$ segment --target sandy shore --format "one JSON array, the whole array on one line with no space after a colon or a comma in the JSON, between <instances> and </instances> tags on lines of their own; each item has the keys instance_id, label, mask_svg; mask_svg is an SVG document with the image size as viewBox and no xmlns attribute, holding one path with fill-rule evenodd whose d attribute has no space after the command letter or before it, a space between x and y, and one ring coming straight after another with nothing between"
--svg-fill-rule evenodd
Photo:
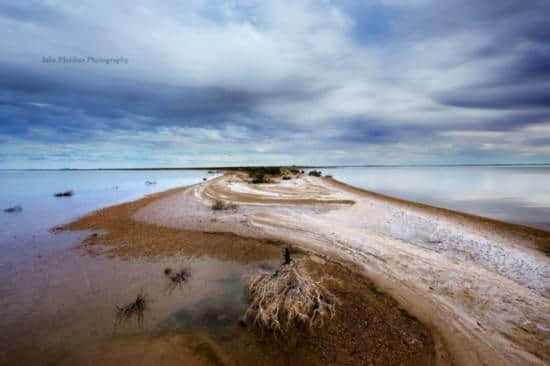
<instances>
[{"instance_id":1,"label":"sandy shore","mask_svg":"<svg viewBox=\"0 0 550 366\"><path fill-rule=\"evenodd\" d=\"M193 186L160 193L135 201L99 210L56 230L83 230L90 233L79 247L87 254L126 259L131 263L136 259L160 261L176 256L197 258L203 256L229 262L254 263L265 260L280 262L284 248L291 245L294 259L305 263L310 274L317 279L328 276L334 280L327 283L327 287L339 300L335 317L321 329L304 329L286 334L280 338L267 335L251 326L243 328L238 319L244 312L229 315L227 330L216 331L216 340L204 336L204 330L188 330L193 334L179 333L144 334L139 337L118 337L87 347L70 350L60 364L115 364L136 362L136 354L145 354L146 358L137 357L145 364L180 364L183 357L185 364L256 365L358 365L432 365L436 363L436 351L433 337L429 329L405 310L392 298L378 289L375 284L356 272L352 263L340 263L293 246L291 242L251 236L249 238L223 230L225 212L216 212L206 205L202 214L196 217L196 228L171 227L135 220L136 215L157 204L192 192ZM212 357L204 358L203 352L194 352L196 342L207 345ZM205 323L216 322L217 313L204 308ZM189 204L184 211L188 214L198 214L200 207ZM207 340L205 344L196 337Z\"/></svg>"},{"instance_id":2,"label":"sandy shore","mask_svg":"<svg viewBox=\"0 0 550 366\"><path fill-rule=\"evenodd\" d=\"M281 249L267 244L278 241L288 242L332 261L339 262L374 281L375 286L395 299L401 308L416 317L432 331L437 364L478 365L543 365L550 361L550 259L547 254L550 241L550 233L394 199L353 188L327 178L303 177L271 184L254 185L246 183L240 174L227 174L213 180L186 188L173 190L131 203L100 211L71 224L67 228L103 230L104 235L87 240L85 247L90 253L123 256L170 255L181 250L220 256L262 256L271 251L274 255ZM212 211L211 204L217 199L236 204L236 209ZM109 245L95 246L96 240Z\"/></svg>"}]
</instances>

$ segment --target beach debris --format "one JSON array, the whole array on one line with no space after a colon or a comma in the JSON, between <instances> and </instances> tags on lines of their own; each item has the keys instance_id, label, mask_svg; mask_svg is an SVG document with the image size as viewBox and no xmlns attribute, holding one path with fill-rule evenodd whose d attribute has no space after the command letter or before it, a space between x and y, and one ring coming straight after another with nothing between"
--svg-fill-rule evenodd
<instances>
[{"instance_id":1,"label":"beach debris","mask_svg":"<svg viewBox=\"0 0 550 366\"><path fill-rule=\"evenodd\" d=\"M211 207L213 211L214 210L230 210L235 209L238 207L234 204L230 202L228 203L218 199L216 200L215 200Z\"/></svg>"},{"instance_id":2,"label":"beach debris","mask_svg":"<svg viewBox=\"0 0 550 366\"><path fill-rule=\"evenodd\" d=\"M202 178L203 181L207 181L207 178L205 177Z\"/></svg>"},{"instance_id":3,"label":"beach debris","mask_svg":"<svg viewBox=\"0 0 550 366\"><path fill-rule=\"evenodd\" d=\"M134 317L138 318L137 319L138 325L142 326L143 322L144 313L147 308L148 303L144 294L141 291L136 297L136 299L130 303L124 306L120 307L116 306L116 324L118 325Z\"/></svg>"},{"instance_id":4,"label":"beach debris","mask_svg":"<svg viewBox=\"0 0 550 366\"><path fill-rule=\"evenodd\" d=\"M4 212L9 213L13 213L20 212L22 211L22 207L19 205L15 205L17 206L14 206L4 209Z\"/></svg>"},{"instance_id":5,"label":"beach debris","mask_svg":"<svg viewBox=\"0 0 550 366\"><path fill-rule=\"evenodd\" d=\"M73 192L72 190L68 190L68 191L54 193L54 197L69 197L73 196Z\"/></svg>"},{"instance_id":6,"label":"beach debris","mask_svg":"<svg viewBox=\"0 0 550 366\"><path fill-rule=\"evenodd\" d=\"M167 287L168 294L172 293L176 288L185 284L186 284L191 277L191 273L186 267L174 273L171 268L167 267L164 271L165 274L168 278L170 282Z\"/></svg>"},{"instance_id":7,"label":"beach debris","mask_svg":"<svg viewBox=\"0 0 550 366\"><path fill-rule=\"evenodd\" d=\"M289 180L292 178L289 176L283 176L282 179L285 180Z\"/></svg>"},{"instance_id":8,"label":"beach debris","mask_svg":"<svg viewBox=\"0 0 550 366\"><path fill-rule=\"evenodd\" d=\"M181 269L181 270L169 276L171 282L178 284L184 283L188 281L190 279L191 275L190 271L187 269Z\"/></svg>"},{"instance_id":9,"label":"beach debris","mask_svg":"<svg viewBox=\"0 0 550 366\"><path fill-rule=\"evenodd\" d=\"M155 181L151 181L147 180L149 181L145 181L145 185L154 185L158 183Z\"/></svg>"},{"instance_id":10,"label":"beach debris","mask_svg":"<svg viewBox=\"0 0 550 366\"><path fill-rule=\"evenodd\" d=\"M308 175L311 176L320 177L322 176L322 172L321 171L313 170L311 171L309 171Z\"/></svg>"},{"instance_id":11,"label":"beach debris","mask_svg":"<svg viewBox=\"0 0 550 366\"><path fill-rule=\"evenodd\" d=\"M87 245L95 245L97 242L97 240L99 237L98 233L93 233L89 235L88 235L82 243L82 244Z\"/></svg>"},{"instance_id":12,"label":"beach debris","mask_svg":"<svg viewBox=\"0 0 550 366\"><path fill-rule=\"evenodd\" d=\"M49 229L49 231L50 233L55 234L59 233L65 230L63 226L56 226Z\"/></svg>"},{"instance_id":13,"label":"beach debris","mask_svg":"<svg viewBox=\"0 0 550 366\"><path fill-rule=\"evenodd\" d=\"M309 326L310 328L323 326L326 319L331 319L335 314L335 309L338 299L322 283L328 279L325 277L318 281L314 280L300 262L291 261L287 264L283 264L274 273L263 272L252 277L246 290L249 306L242 318L242 322L250 322L260 329L277 333L282 333L293 328L298 328L303 325Z\"/></svg>"}]
</instances>

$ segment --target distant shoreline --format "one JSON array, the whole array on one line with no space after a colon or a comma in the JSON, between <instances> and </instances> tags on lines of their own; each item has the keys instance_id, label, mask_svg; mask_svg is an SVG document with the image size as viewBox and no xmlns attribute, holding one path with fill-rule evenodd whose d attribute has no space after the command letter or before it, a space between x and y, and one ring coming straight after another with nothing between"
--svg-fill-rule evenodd
<instances>
[{"instance_id":1,"label":"distant shoreline","mask_svg":"<svg viewBox=\"0 0 550 366\"><path fill-rule=\"evenodd\" d=\"M188 170L192 171L199 170L237 170L245 168L258 167L293 167L301 169L324 169L347 168L369 168L386 167L390 168L397 167L532 167L550 167L550 162L548 163L507 163L485 164L375 164L353 165L259 165L212 167L154 167L132 168L54 168L50 169L26 168L0 168L0 171L171 171Z\"/></svg>"}]
</instances>

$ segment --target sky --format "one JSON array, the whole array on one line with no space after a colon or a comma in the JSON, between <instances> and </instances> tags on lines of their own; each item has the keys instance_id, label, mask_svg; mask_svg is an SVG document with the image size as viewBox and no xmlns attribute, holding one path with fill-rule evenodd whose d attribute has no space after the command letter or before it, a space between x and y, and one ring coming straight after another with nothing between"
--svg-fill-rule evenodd
<instances>
[{"instance_id":1,"label":"sky","mask_svg":"<svg viewBox=\"0 0 550 366\"><path fill-rule=\"evenodd\" d=\"M254 0L116 1L0 0L0 168L104 168L224 166L239 165L444 164L550 163L550 1L546 0Z\"/></svg>"}]
</instances>

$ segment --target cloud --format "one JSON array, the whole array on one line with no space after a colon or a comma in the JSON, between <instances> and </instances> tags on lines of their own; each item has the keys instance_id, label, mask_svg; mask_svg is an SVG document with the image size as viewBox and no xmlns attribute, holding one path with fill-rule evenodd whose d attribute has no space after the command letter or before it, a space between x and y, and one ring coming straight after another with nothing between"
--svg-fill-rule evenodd
<instances>
[{"instance_id":1,"label":"cloud","mask_svg":"<svg viewBox=\"0 0 550 366\"><path fill-rule=\"evenodd\" d=\"M157 5L143 0L111 3L105 0L69 3L44 0L0 5L0 26L6 30L0 58L0 136L0 167L31 166L37 157L44 157L50 167L204 164L217 160L227 164L262 163L392 163L550 161L545 138L530 138L531 126L544 126L550 119L550 37L545 26L550 20L550 3L536 0L527 3L506 0L474 1L397 0L353 1L258 1L167 1ZM58 62L58 57L125 57L129 63ZM499 145L490 135L499 132L523 136ZM477 144L472 145L463 131L475 131Z\"/></svg>"}]
</instances>

